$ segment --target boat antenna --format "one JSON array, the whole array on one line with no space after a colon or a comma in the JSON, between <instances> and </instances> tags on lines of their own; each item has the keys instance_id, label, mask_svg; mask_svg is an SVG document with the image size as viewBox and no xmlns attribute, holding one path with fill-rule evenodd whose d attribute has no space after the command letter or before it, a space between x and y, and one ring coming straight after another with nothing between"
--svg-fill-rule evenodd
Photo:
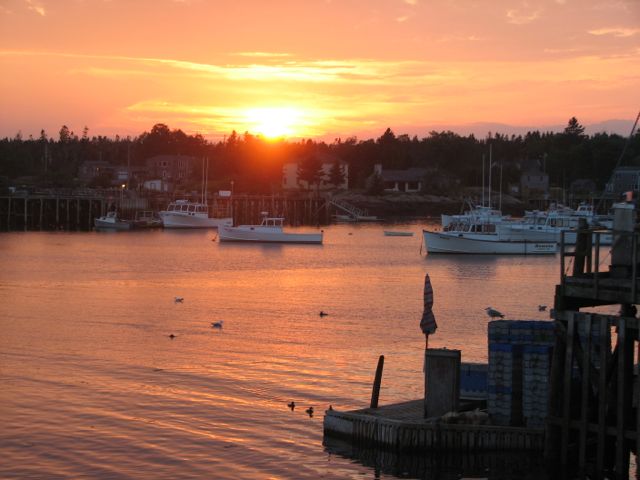
<instances>
[{"instance_id":1,"label":"boat antenna","mask_svg":"<svg viewBox=\"0 0 640 480\"><path fill-rule=\"evenodd\" d=\"M624 156L634 134L637 126L640 119L640 110L639 110L628 137L623 148L623 149L609 178L608 184L611 184L612 182L615 171L621 164ZM594 211L594 214L598 212L603 200L604 195L602 195Z\"/></svg>"}]
</instances>

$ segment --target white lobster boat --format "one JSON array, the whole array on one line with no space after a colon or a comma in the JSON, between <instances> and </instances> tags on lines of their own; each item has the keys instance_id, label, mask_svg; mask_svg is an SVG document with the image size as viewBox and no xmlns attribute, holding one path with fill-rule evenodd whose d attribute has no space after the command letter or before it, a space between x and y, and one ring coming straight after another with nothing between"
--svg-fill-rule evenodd
<instances>
[{"instance_id":1,"label":"white lobster boat","mask_svg":"<svg viewBox=\"0 0 640 480\"><path fill-rule=\"evenodd\" d=\"M209 205L199 202L191 202L187 200L177 200L170 203L166 210L158 212L165 228L218 228L222 226L229 226L233 225L233 221L232 217L209 217Z\"/></svg>"},{"instance_id":2,"label":"white lobster boat","mask_svg":"<svg viewBox=\"0 0 640 480\"><path fill-rule=\"evenodd\" d=\"M435 231L423 230L424 242L429 253L472 254L508 254L521 255L544 254L555 254L557 250L557 242L533 241L518 241L501 239L497 232L476 233L452 231Z\"/></svg>"},{"instance_id":3,"label":"white lobster boat","mask_svg":"<svg viewBox=\"0 0 640 480\"><path fill-rule=\"evenodd\" d=\"M256 242L279 243L322 244L323 239L323 232L315 233L288 233L283 230L284 218L280 217L269 217L264 213L261 225L242 225L234 227L223 225L218 228L218 237L221 242Z\"/></svg>"}]
</instances>

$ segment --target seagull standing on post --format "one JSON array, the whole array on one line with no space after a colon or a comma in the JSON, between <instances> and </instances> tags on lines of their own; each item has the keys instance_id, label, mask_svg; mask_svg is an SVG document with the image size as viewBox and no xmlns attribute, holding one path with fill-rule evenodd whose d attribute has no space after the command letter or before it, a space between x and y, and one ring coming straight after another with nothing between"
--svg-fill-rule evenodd
<instances>
[{"instance_id":1,"label":"seagull standing on post","mask_svg":"<svg viewBox=\"0 0 640 480\"><path fill-rule=\"evenodd\" d=\"M496 310L491 307L486 307L485 309L486 311L488 316L493 319L494 318L504 318L504 314L503 314L497 310Z\"/></svg>"}]
</instances>

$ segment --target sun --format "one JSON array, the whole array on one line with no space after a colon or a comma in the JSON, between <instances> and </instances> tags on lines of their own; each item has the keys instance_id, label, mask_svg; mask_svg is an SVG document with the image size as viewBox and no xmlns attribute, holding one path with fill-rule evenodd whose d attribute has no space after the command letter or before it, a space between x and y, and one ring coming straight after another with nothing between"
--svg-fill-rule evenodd
<instances>
[{"instance_id":1,"label":"sun","mask_svg":"<svg viewBox=\"0 0 640 480\"><path fill-rule=\"evenodd\" d=\"M298 109L281 107L267 107L263 108L256 108L245 111L246 121L249 131L271 139L292 135L299 131L299 125L302 114Z\"/></svg>"}]
</instances>

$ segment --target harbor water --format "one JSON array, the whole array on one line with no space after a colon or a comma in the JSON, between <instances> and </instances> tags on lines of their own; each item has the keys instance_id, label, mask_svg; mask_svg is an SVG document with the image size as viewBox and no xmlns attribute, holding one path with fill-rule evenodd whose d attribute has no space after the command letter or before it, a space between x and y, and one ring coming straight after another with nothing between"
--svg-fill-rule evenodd
<instances>
[{"instance_id":1,"label":"harbor water","mask_svg":"<svg viewBox=\"0 0 640 480\"><path fill-rule=\"evenodd\" d=\"M214 231L173 231L9 233L0 234L0 419L0 478L34 478L385 478L423 476L424 470L386 468L348 453L346 449L323 444L322 419L325 408L350 409L368 407L378 355L386 356L379 404L422 397L424 338L418 326L422 311L422 291L425 273L429 273L434 290L434 311L439 327L429 346L462 350L462 362L484 362L487 358L487 306L502 311L507 319L548 319L560 270L558 256L427 256L421 244L421 223L394 225L335 225L324 228L324 245L220 244ZM384 229L415 232L414 236L384 236ZM461 462L451 478L474 474ZM223 328L211 327L223 320ZM313 416L304 411L313 406Z\"/></svg>"}]
</instances>

